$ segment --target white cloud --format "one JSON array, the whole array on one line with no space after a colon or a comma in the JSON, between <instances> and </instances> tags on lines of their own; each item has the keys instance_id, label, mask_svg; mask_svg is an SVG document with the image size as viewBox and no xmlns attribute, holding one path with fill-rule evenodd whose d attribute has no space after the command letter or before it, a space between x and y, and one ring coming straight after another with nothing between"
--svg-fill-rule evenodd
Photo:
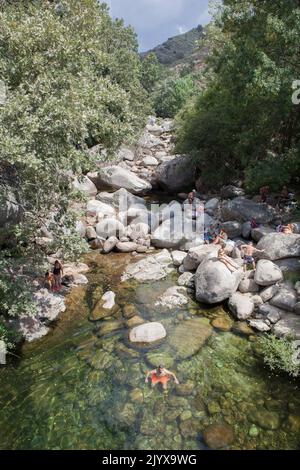
<instances>
[{"instance_id":1,"label":"white cloud","mask_svg":"<svg viewBox=\"0 0 300 470\"><path fill-rule=\"evenodd\" d=\"M111 14L115 17L124 18L126 24L131 24L137 32L139 37L141 49L146 50L164 41L169 37L180 33L185 32L199 24L206 24L209 19L208 12L208 4L209 0L108 0L111 8Z\"/></svg>"}]
</instances>

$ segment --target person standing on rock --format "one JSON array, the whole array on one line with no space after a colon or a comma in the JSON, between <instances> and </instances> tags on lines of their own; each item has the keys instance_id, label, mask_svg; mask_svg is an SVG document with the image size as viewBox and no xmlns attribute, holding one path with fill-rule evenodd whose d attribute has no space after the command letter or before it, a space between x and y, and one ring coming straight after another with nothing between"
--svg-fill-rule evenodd
<instances>
[{"instance_id":1,"label":"person standing on rock","mask_svg":"<svg viewBox=\"0 0 300 470\"><path fill-rule=\"evenodd\" d=\"M54 283L53 290L57 290L56 291L61 289L61 283L63 272L63 267L60 261L58 260L56 260L54 264L53 271Z\"/></svg>"},{"instance_id":2,"label":"person standing on rock","mask_svg":"<svg viewBox=\"0 0 300 470\"><path fill-rule=\"evenodd\" d=\"M242 244L239 248L243 251L244 255L244 269L245 273L247 271L247 267L250 266L255 270L256 268L256 264L254 256L254 253L262 253L265 251L263 250L259 250L254 247L253 242L249 242L249 244L243 245Z\"/></svg>"},{"instance_id":3,"label":"person standing on rock","mask_svg":"<svg viewBox=\"0 0 300 470\"><path fill-rule=\"evenodd\" d=\"M150 377L151 381L151 385L153 388L156 384L160 383L162 384L163 390L167 390L167 385L172 376L176 385L180 384L177 378L174 373L171 372L166 369L161 365L159 365L158 368L148 372L146 376L145 383L148 383Z\"/></svg>"},{"instance_id":4,"label":"person standing on rock","mask_svg":"<svg viewBox=\"0 0 300 470\"><path fill-rule=\"evenodd\" d=\"M201 200L198 198L196 196L195 190L188 194L188 198L184 201L183 206L184 210L186 210L186 215L192 218L193 219L195 219L203 213L204 213L204 206Z\"/></svg>"}]
</instances>

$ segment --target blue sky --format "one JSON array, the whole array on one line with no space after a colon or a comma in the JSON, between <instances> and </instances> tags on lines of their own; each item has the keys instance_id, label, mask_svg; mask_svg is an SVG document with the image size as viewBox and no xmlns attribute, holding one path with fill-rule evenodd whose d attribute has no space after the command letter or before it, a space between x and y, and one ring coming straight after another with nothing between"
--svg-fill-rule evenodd
<instances>
[{"instance_id":1,"label":"blue sky","mask_svg":"<svg viewBox=\"0 0 300 470\"><path fill-rule=\"evenodd\" d=\"M199 24L207 24L209 20L208 4L210 0L103 0L110 6L111 14L114 18L124 18L126 24L132 25L138 34L141 51L146 51L163 42L168 38L187 31Z\"/></svg>"}]
</instances>

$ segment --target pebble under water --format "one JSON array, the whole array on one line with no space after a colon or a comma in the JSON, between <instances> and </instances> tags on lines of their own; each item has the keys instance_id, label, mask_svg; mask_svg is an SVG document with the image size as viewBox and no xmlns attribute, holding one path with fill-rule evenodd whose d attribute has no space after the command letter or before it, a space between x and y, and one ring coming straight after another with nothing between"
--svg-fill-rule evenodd
<instances>
[{"instance_id":1,"label":"pebble under water","mask_svg":"<svg viewBox=\"0 0 300 470\"><path fill-rule=\"evenodd\" d=\"M121 283L120 278L125 266L132 258L128 255L114 254L107 256L91 253L86 258L91 267L88 286L75 288L67 298L68 309L51 333L40 341L24 345L21 359L10 359L8 366L0 368L0 449L107 449L188 450L207 449L205 434L208 427L211 446L233 449L298 449L300 442L300 396L297 382L282 376L271 375L263 366L260 358L254 354L255 344L252 337L235 334L233 329L225 332L211 327L211 321L218 319L220 324L232 325L233 321L222 308L205 309L192 301L182 309L167 311L154 307L157 296L176 283L176 275L170 275L166 280L147 284L138 284L133 281ZM167 332L167 337L159 344L146 348L133 347L128 341L128 328L140 316L146 321L161 321ZM168 393L145 384L145 372L161 363L177 374L181 385L170 384ZM94 323L88 320L93 304L108 290L114 290L119 308L113 318ZM125 306L136 313L134 320L125 320L124 313ZM201 337L201 330L210 332L204 343ZM214 431L213 423L218 425Z\"/></svg>"}]
</instances>

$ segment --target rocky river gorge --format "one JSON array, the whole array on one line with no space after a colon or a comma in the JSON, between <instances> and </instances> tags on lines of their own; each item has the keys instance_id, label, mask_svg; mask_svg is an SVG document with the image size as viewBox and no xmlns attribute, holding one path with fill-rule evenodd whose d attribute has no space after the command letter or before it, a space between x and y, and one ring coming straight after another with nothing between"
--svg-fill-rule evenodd
<instances>
[{"instance_id":1,"label":"rocky river gorge","mask_svg":"<svg viewBox=\"0 0 300 470\"><path fill-rule=\"evenodd\" d=\"M231 274L217 258L216 246L203 244L203 237L198 228L181 235L170 221L170 213L175 213L186 196L185 192L190 181L199 189L201 182L193 180L194 168L186 163L185 157L172 155L171 121L156 124L153 120L148 126L136 149L121 149L116 162L108 167L99 163L99 169L74 182L88 197L84 214L78 222L78 228L88 240L92 250L83 258L80 266L67 266L66 273L73 288L66 296L37 290L37 304L45 306L32 323L20 326L29 341L23 346L21 358L10 359L8 365L0 369L0 447L22 449L229 449L298 449L300 439L300 406L299 381L271 373L264 366L256 344L256 333L272 331L279 336L293 333L298 340L300 333L299 298L299 270L300 248L299 224L295 220L296 233L287 236L276 232L278 215L273 207L246 197L242 189L236 186L224 188L222 194L198 196L205 201L201 230L218 222L235 243L253 240L267 254L257 259L257 270L243 275L240 251L228 243L227 251L241 268ZM145 385L145 373L161 363L177 374L180 384L171 386L167 394ZM139 326L147 324L153 341L141 341ZM150 205L165 202L157 214L150 210ZM254 217L260 226L254 229L248 223ZM46 245L49 234L38 240ZM49 320L56 322L53 329Z\"/></svg>"}]
</instances>

